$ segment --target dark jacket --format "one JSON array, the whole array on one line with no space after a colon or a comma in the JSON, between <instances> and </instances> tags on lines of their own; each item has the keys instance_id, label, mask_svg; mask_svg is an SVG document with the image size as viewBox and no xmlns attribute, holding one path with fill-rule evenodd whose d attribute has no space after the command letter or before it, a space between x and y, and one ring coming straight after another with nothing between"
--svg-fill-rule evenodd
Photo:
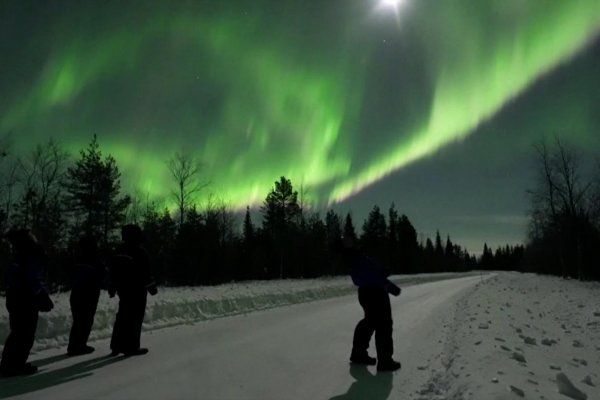
<instances>
[{"instance_id":1,"label":"dark jacket","mask_svg":"<svg viewBox=\"0 0 600 400\"><path fill-rule=\"evenodd\" d=\"M150 269L150 258L146 250L142 247L124 243L117 246L111 262L110 273L110 284L109 291L111 294L127 291L133 291L148 290L151 294L156 288Z\"/></svg>"},{"instance_id":2,"label":"dark jacket","mask_svg":"<svg viewBox=\"0 0 600 400\"><path fill-rule=\"evenodd\" d=\"M48 289L44 281L44 269L45 257L42 251L34 251L28 254L20 254L16 256L14 262L10 264L6 272L6 278L7 294L12 293L18 293L22 296L34 297L40 295L48 295Z\"/></svg>"},{"instance_id":3,"label":"dark jacket","mask_svg":"<svg viewBox=\"0 0 600 400\"><path fill-rule=\"evenodd\" d=\"M399 295L401 291L399 287L389 280L390 272L373 258L362 254L355 249L350 255L351 269L351 277L354 284L360 288L371 288L380 289L395 296Z\"/></svg>"},{"instance_id":4,"label":"dark jacket","mask_svg":"<svg viewBox=\"0 0 600 400\"><path fill-rule=\"evenodd\" d=\"M89 260L91 261L81 260L74 265L72 285L73 285L72 290L83 291L91 290L94 291L99 291L102 289L106 289L107 283L107 271L104 265L99 261Z\"/></svg>"},{"instance_id":5,"label":"dark jacket","mask_svg":"<svg viewBox=\"0 0 600 400\"><path fill-rule=\"evenodd\" d=\"M6 272L6 296L7 306L9 313L14 312L22 308L32 308L44 312L50 311L54 306L52 300L50 299L49 292L44 280L44 269L46 257L42 249L37 245L33 245L28 253L21 252L16 254L14 262L10 264Z\"/></svg>"},{"instance_id":6,"label":"dark jacket","mask_svg":"<svg viewBox=\"0 0 600 400\"><path fill-rule=\"evenodd\" d=\"M351 277L355 285L359 287L385 287L388 283L389 272L375 261L373 258L366 256L361 256L354 264L351 271Z\"/></svg>"}]
</instances>

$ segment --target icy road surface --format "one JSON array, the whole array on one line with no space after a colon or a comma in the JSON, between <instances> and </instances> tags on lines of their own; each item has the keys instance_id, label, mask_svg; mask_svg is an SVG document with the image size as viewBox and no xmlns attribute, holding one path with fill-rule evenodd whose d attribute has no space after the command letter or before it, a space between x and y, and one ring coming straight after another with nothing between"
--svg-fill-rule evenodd
<instances>
[{"instance_id":1,"label":"icy road surface","mask_svg":"<svg viewBox=\"0 0 600 400\"><path fill-rule=\"evenodd\" d=\"M363 315L355 295L295 305L143 333L142 345L151 349L148 355L134 357L109 357L109 340L102 340L92 343L97 351L90 355L71 358L64 357L64 349L45 350L29 358L41 371L30 377L0 380L0 398L15 396L20 399L197 399L360 399L415 398L428 397L427 388L431 388L432 372L441 368L449 329L453 323L457 302L472 292L482 279L476 276L405 287L400 297L391 298L394 323L395 358L403 363L403 369L394 373L376 373L375 367L351 367L348 362L354 326ZM369 352L375 356L373 341Z\"/></svg>"}]
</instances>

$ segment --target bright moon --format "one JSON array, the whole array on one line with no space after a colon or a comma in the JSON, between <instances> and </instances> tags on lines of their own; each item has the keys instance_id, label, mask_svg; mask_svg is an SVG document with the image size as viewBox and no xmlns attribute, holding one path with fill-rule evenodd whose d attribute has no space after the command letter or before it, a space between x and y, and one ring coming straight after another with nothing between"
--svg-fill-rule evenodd
<instances>
[{"instance_id":1,"label":"bright moon","mask_svg":"<svg viewBox=\"0 0 600 400\"><path fill-rule=\"evenodd\" d=\"M401 6L407 1L405 0L380 0L378 8L382 10L393 10L397 15Z\"/></svg>"},{"instance_id":2,"label":"bright moon","mask_svg":"<svg viewBox=\"0 0 600 400\"><path fill-rule=\"evenodd\" d=\"M381 5L387 7L391 7L397 9L403 1L404 0L381 0Z\"/></svg>"}]
</instances>

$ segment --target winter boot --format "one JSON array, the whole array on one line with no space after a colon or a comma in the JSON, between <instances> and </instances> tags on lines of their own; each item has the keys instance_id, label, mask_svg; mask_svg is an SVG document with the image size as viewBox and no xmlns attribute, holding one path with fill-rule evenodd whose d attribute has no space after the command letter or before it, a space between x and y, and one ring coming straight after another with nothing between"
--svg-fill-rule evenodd
<instances>
[{"instance_id":1,"label":"winter boot","mask_svg":"<svg viewBox=\"0 0 600 400\"><path fill-rule=\"evenodd\" d=\"M86 345L86 346L79 348L74 348L68 349L67 353L69 356L73 356L89 354L95 351L95 348L91 346Z\"/></svg>"},{"instance_id":2,"label":"winter boot","mask_svg":"<svg viewBox=\"0 0 600 400\"><path fill-rule=\"evenodd\" d=\"M125 356L134 356L147 354L150 351L146 348L137 348L139 349L130 350L123 352Z\"/></svg>"},{"instance_id":3,"label":"winter boot","mask_svg":"<svg viewBox=\"0 0 600 400\"><path fill-rule=\"evenodd\" d=\"M376 359L372 357L369 356L368 353L359 354L355 354L353 353L350 358L351 363L355 364L368 365L375 365L376 363Z\"/></svg>"},{"instance_id":4,"label":"winter boot","mask_svg":"<svg viewBox=\"0 0 600 400\"><path fill-rule=\"evenodd\" d=\"M0 369L0 375L4 377L12 377L26 375L30 375L35 373L38 371L38 367L33 365L29 363L26 363L21 366L12 368L8 368L4 367L5 368Z\"/></svg>"},{"instance_id":5,"label":"winter boot","mask_svg":"<svg viewBox=\"0 0 600 400\"><path fill-rule=\"evenodd\" d=\"M401 363L393 360L392 358L385 360L379 360L377 364L377 371L395 371L401 368Z\"/></svg>"}]
</instances>

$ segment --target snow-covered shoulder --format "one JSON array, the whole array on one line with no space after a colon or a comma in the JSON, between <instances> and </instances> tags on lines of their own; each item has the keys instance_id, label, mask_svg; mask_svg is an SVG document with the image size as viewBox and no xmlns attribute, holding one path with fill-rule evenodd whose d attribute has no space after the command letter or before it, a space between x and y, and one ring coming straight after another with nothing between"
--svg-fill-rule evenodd
<instances>
[{"instance_id":1,"label":"snow-covered shoulder","mask_svg":"<svg viewBox=\"0 0 600 400\"><path fill-rule=\"evenodd\" d=\"M457 302L454 321L450 323L443 359L443 367L431 372L431 379L421 392L422 398L439 395L443 398L461 399L465 398L488 399L528 398L543 399L567 398L578 399L600 399L600 282L582 282L532 274L498 273L495 277L481 281L471 294Z\"/></svg>"}]
</instances>

